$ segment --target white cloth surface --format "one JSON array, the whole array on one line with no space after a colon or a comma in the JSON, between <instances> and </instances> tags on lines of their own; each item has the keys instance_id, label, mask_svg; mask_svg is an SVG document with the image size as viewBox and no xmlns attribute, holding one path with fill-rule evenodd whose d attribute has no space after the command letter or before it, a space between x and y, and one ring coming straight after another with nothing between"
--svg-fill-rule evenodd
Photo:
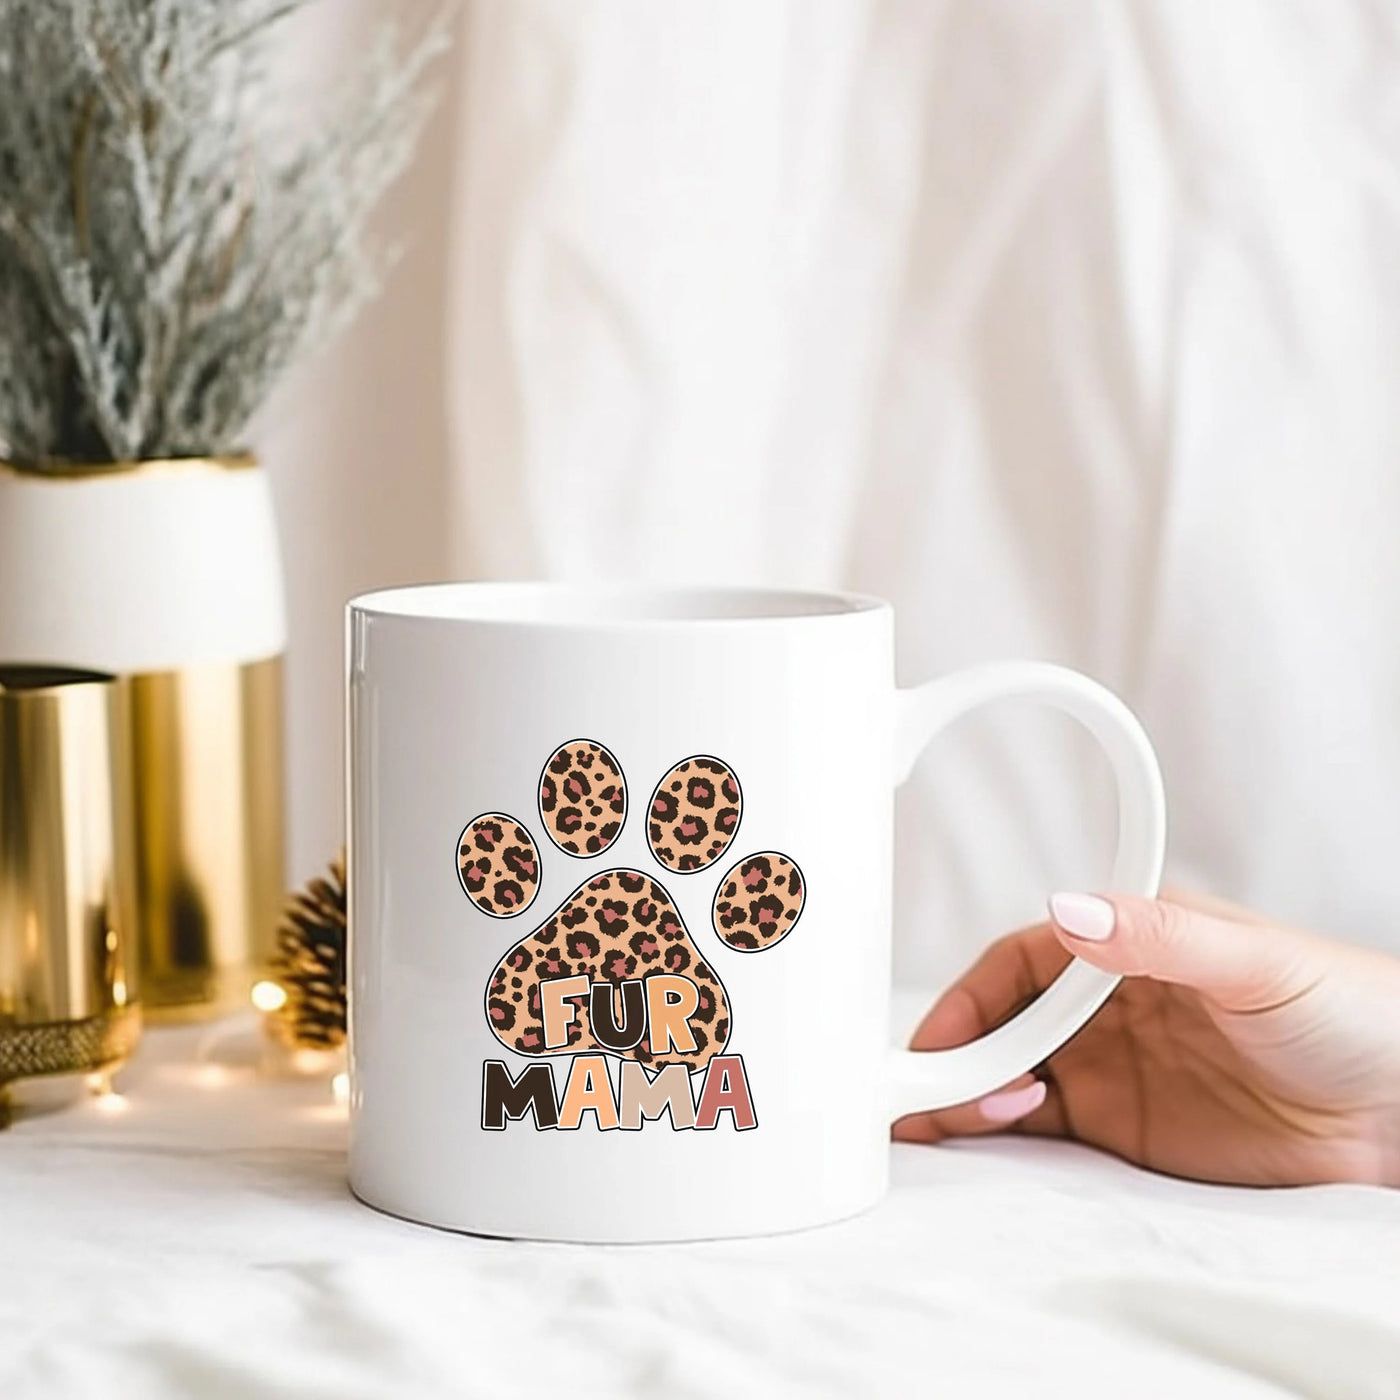
<instances>
[{"instance_id":1,"label":"white cloth surface","mask_svg":"<svg viewBox=\"0 0 1400 1400\"><path fill-rule=\"evenodd\" d=\"M1400 1390L1400 1193L1349 1186L1266 1192L1205 1187L1156 1177L1076 1147L1004 1138L941 1148L894 1147L894 1191L873 1213L833 1227L777 1238L668 1247L553 1246L456 1236L381 1216L351 1199L344 1180L345 1111L332 1105L326 1080L269 1080L225 1050L199 1056L200 1030L153 1032L119 1085L123 1098L22 1120L0 1137L0 1394L7 1400L403 1400L407 1397L741 1397L918 1395L1228 1400L1395 1400ZM619 1190L665 1189L664 1183L619 1183Z\"/></svg>"}]
</instances>

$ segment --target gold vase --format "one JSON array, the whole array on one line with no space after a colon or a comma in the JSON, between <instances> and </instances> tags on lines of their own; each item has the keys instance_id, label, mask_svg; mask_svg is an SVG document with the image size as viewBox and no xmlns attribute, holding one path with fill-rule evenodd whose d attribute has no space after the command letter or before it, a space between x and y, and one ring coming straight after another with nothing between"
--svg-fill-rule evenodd
<instances>
[{"instance_id":1,"label":"gold vase","mask_svg":"<svg viewBox=\"0 0 1400 1400\"><path fill-rule=\"evenodd\" d=\"M38 473L0 465L0 661L58 663L116 674L124 680L133 780L134 900L146 1021L205 1019L242 1005L271 958L284 883L281 683L285 628L280 560L270 487L263 471L250 456L77 466Z\"/></svg>"},{"instance_id":2,"label":"gold vase","mask_svg":"<svg viewBox=\"0 0 1400 1400\"><path fill-rule=\"evenodd\" d=\"M142 976L149 1017L158 1021L204 1018L247 1004L250 987L268 970L284 891L282 795L282 661L276 657L241 665L198 665L175 671L138 674L130 678L138 913Z\"/></svg>"},{"instance_id":3,"label":"gold vase","mask_svg":"<svg viewBox=\"0 0 1400 1400\"><path fill-rule=\"evenodd\" d=\"M56 668L0 667L0 1089L18 1080L110 1069L130 1055L139 1034L131 795L130 726L126 688L113 677Z\"/></svg>"}]
</instances>

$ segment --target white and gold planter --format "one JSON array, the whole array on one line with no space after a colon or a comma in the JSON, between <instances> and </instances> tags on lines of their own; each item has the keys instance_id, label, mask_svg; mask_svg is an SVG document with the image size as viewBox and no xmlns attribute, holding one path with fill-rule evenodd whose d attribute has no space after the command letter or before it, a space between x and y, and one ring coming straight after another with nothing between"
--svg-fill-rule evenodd
<instances>
[{"instance_id":1,"label":"white and gold planter","mask_svg":"<svg viewBox=\"0 0 1400 1400\"><path fill-rule=\"evenodd\" d=\"M97 465L41 475L0 466L0 663L81 667L122 676L129 684L134 781L140 992L148 1020L208 1016L243 1003L270 956L284 884L281 666L286 630L279 548L269 483L254 459L238 457Z\"/></svg>"}]
</instances>

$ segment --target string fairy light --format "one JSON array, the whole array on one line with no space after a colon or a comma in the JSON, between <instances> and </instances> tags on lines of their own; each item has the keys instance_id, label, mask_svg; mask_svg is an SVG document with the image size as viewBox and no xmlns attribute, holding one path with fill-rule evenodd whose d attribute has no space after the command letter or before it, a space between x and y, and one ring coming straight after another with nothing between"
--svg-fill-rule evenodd
<instances>
[{"instance_id":1,"label":"string fairy light","mask_svg":"<svg viewBox=\"0 0 1400 1400\"><path fill-rule=\"evenodd\" d=\"M278 1011L287 1003L287 993L281 985L272 981L264 980L256 983L251 990L250 998L253 1005L259 1012L270 1013Z\"/></svg>"}]
</instances>

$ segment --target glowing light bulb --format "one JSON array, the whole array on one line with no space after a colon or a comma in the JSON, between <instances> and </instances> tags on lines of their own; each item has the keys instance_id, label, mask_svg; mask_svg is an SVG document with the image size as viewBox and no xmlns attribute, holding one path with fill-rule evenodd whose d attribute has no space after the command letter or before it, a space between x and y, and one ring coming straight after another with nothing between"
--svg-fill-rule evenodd
<instances>
[{"instance_id":1,"label":"glowing light bulb","mask_svg":"<svg viewBox=\"0 0 1400 1400\"><path fill-rule=\"evenodd\" d=\"M348 1103L350 1090L348 1073L342 1071L334 1075L331 1081L332 1100L338 1105L344 1105Z\"/></svg>"},{"instance_id":2,"label":"glowing light bulb","mask_svg":"<svg viewBox=\"0 0 1400 1400\"><path fill-rule=\"evenodd\" d=\"M251 991L251 1002L257 1010L267 1013L275 1012L285 1005L287 998L285 990L275 982L264 980L255 984Z\"/></svg>"}]
</instances>

